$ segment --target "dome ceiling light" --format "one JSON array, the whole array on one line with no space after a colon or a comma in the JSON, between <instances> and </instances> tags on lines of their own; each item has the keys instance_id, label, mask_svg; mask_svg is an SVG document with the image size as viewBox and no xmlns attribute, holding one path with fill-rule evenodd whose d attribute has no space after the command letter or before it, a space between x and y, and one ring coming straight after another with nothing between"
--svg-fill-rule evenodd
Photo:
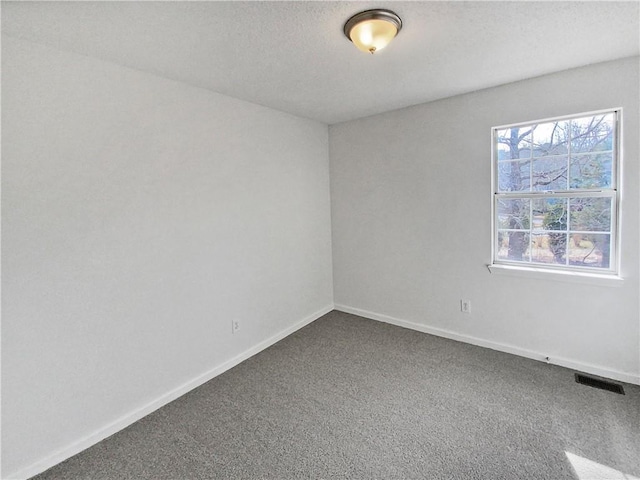
<instances>
[{"instance_id":1,"label":"dome ceiling light","mask_svg":"<svg viewBox=\"0 0 640 480\"><path fill-rule=\"evenodd\" d=\"M390 10L378 9L374 9L361 12L351 17L344 25L344 33L360 51L368 52L372 54L386 47L402 28L402 21L399 16Z\"/></svg>"}]
</instances>

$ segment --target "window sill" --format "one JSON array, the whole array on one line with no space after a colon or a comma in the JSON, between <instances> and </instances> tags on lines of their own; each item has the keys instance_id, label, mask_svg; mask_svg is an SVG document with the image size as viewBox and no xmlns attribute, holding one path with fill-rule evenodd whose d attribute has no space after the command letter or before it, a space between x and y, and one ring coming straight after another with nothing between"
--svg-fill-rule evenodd
<instances>
[{"instance_id":1,"label":"window sill","mask_svg":"<svg viewBox=\"0 0 640 480\"><path fill-rule=\"evenodd\" d=\"M614 275L609 275L593 273L569 271L561 271L550 269L525 267L525 266L504 265L500 264L487 265L490 272L494 274L524 277L531 279L549 280L553 280L572 283L578 283L611 287L618 287L622 286L624 281L622 277Z\"/></svg>"}]
</instances>

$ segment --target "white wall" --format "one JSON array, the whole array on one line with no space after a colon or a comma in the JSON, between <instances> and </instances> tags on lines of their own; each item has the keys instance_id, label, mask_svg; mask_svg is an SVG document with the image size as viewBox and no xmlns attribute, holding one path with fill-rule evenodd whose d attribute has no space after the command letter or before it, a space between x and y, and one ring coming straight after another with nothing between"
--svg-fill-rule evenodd
<instances>
[{"instance_id":1,"label":"white wall","mask_svg":"<svg viewBox=\"0 0 640 480\"><path fill-rule=\"evenodd\" d=\"M96 439L90 435L116 428L165 396L263 342L331 309L332 295L328 141L328 126L175 82L78 55L65 53L3 36L2 67L2 231L3 235L2 414L3 479L17 471L35 473ZM241 320L241 331L231 335L231 319Z\"/></svg>"},{"instance_id":2,"label":"white wall","mask_svg":"<svg viewBox=\"0 0 640 480\"><path fill-rule=\"evenodd\" d=\"M334 300L336 308L491 347L538 358L549 356L552 362L639 383L639 357L639 177L638 120L639 90L638 57L572 70L331 126L329 130L330 146L334 276ZM623 228L621 253L623 285L619 288L490 274L486 266L491 260L491 127L601 109L623 106L624 134ZM472 314L460 313L461 298L471 299Z\"/></svg>"}]
</instances>

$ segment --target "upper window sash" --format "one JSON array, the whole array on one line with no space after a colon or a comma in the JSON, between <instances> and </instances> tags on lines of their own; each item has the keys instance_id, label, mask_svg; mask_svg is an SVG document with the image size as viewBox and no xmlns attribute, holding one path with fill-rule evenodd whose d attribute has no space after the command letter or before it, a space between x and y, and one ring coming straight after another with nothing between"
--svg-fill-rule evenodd
<instances>
[{"instance_id":1,"label":"upper window sash","mask_svg":"<svg viewBox=\"0 0 640 480\"><path fill-rule=\"evenodd\" d=\"M612 109L495 127L492 130L492 180L494 193L551 191L555 193L588 190L618 189L619 174L620 109ZM584 181L590 177L585 171L593 170L595 163L609 165L610 171L596 179L597 172L592 171L592 185ZM612 132L609 145L603 127L611 124ZM586 126L583 122L599 118L603 126L593 125ZM590 139L589 148L585 148L585 137ZM561 174L558 178L554 178L554 172ZM500 142L500 138L505 138L505 142ZM581 179L582 184L578 184L577 179ZM508 132L508 139L503 135Z\"/></svg>"}]
</instances>

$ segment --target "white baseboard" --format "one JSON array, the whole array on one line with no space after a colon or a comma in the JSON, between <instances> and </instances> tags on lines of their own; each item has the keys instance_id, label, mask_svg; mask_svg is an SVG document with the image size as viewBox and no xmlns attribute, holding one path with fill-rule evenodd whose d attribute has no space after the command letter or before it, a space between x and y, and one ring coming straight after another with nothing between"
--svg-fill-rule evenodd
<instances>
[{"instance_id":1,"label":"white baseboard","mask_svg":"<svg viewBox=\"0 0 640 480\"><path fill-rule=\"evenodd\" d=\"M22 480L38 474L96 444L108 437L134 423L149 414L228 370L286 337L333 310L334 306L330 304L300 321L252 347L233 358L166 393L154 400L111 423L40 460L19 471L2 478L8 480Z\"/></svg>"},{"instance_id":2,"label":"white baseboard","mask_svg":"<svg viewBox=\"0 0 640 480\"><path fill-rule=\"evenodd\" d=\"M566 358L552 356L515 346L492 341L454 332L449 330L428 326L365 310L344 305L336 304L335 309L344 312L414 330L429 334L503 352L553 364L582 372L587 373L632 384L640 385L640 375L619 371Z\"/></svg>"}]
</instances>

